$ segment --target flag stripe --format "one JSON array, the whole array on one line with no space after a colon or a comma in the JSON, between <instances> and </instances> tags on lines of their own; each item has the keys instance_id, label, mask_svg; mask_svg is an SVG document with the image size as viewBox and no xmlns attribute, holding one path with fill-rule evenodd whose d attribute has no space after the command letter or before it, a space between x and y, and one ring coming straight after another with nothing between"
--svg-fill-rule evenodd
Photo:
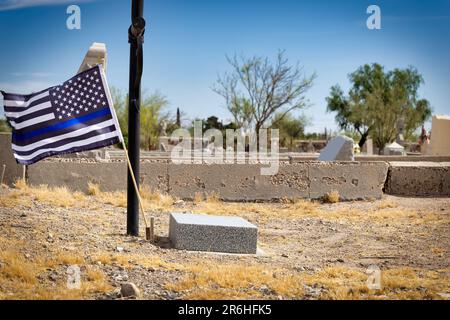
<instances>
[{"instance_id":1,"label":"flag stripe","mask_svg":"<svg viewBox=\"0 0 450 320\"><path fill-rule=\"evenodd\" d=\"M16 146L25 146L32 143L48 138L52 137L55 135L59 135L72 132L72 131L76 130L92 125L112 119L111 115L109 114L100 117L81 122L69 127L53 132L44 133L40 135L38 135L31 137L17 137L13 132L12 141Z\"/></svg>"},{"instance_id":2,"label":"flag stripe","mask_svg":"<svg viewBox=\"0 0 450 320\"><path fill-rule=\"evenodd\" d=\"M32 164L44 158L49 157L54 155L67 154L71 153L91 150L119 143L120 141L119 137L115 137L111 138L86 145L79 146L71 148L67 150L61 151L49 151L39 155L30 160L20 160L16 158L17 162L21 164L26 165Z\"/></svg>"},{"instance_id":3,"label":"flag stripe","mask_svg":"<svg viewBox=\"0 0 450 320\"><path fill-rule=\"evenodd\" d=\"M50 97L46 97L32 102L29 106L25 108L23 107L4 107L5 112L14 112L12 113L22 112L26 111L34 107L34 106L42 104L46 102L50 102L51 100L51 98Z\"/></svg>"},{"instance_id":4,"label":"flag stripe","mask_svg":"<svg viewBox=\"0 0 450 320\"><path fill-rule=\"evenodd\" d=\"M112 132L99 135L83 140L78 140L74 142L58 147L54 148L42 149L38 150L33 153L29 155L23 156L14 154L15 158L19 160L24 160L24 161L33 159L35 157L47 152L62 152L74 147L78 147L95 143L96 141L109 139L114 137L118 137L117 131Z\"/></svg>"},{"instance_id":5,"label":"flag stripe","mask_svg":"<svg viewBox=\"0 0 450 320\"><path fill-rule=\"evenodd\" d=\"M20 94L11 93L7 93L2 91L1 92L4 98L4 100L10 100L27 101L36 96L46 91L50 91L48 90L54 87L52 87L40 91L38 92L26 95Z\"/></svg>"},{"instance_id":6,"label":"flag stripe","mask_svg":"<svg viewBox=\"0 0 450 320\"><path fill-rule=\"evenodd\" d=\"M45 145L45 149L41 148L36 148L32 150L26 151L20 151L14 150L14 153L21 156L32 155L36 152L36 149L43 150L48 150L55 149L62 146L68 145L73 142L80 141L93 137L97 137L102 134L110 133L111 132L115 132L115 125L111 125L106 127L86 132L86 133L71 137L51 143Z\"/></svg>"},{"instance_id":7,"label":"flag stripe","mask_svg":"<svg viewBox=\"0 0 450 320\"><path fill-rule=\"evenodd\" d=\"M16 100L14 99L4 98L4 106L9 107L15 107L26 108L30 106L33 106L33 102L37 101L44 98L48 98L49 96L49 92L48 90L44 92L36 95L26 101Z\"/></svg>"},{"instance_id":8,"label":"flag stripe","mask_svg":"<svg viewBox=\"0 0 450 320\"><path fill-rule=\"evenodd\" d=\"M93 131L102 129L110 126L114 124L113 120L109 120L86 127L84 125L81 129L75 130L71 130L67 133L55 136L51 136L50 138L40 140L33 143L29 143L25 145L20 146L13 143L12 146L13 150L18 152L25 151L32 151L40 147L62 140L69 138L76 137L87 133Z\"/></svg>"},{"instance_id":9,"label":"flag stripe","mask_svg":"<svg viewBox=\"0 0 450 320\"><path fill-rule=\"evenodd\" d=\"M22 139L31 138L42 134L56 131L73 126L74 125L105 115L110 114L109 108L105 108L98 111L76 118L71 119L66 121L57 123L52 125L37 129L29 132L19 133L16 135L16 139Z\"/></svg>"},{"instance_id":10,"label":"flag stripe","mask_svg":"<svg viewBox=\"0 0 450 320\"><path fill-rule=\"evenodd\" d=\"M43 122L55 119L55 117L54 113L50 113L41 116L35 117L31 119L20 123L16 123L15 121L10 121L11 126L15 129L18 130L37 124Z\"/></svg>"},{"instance_id":11,"label":"flag stripe","mask_svg":"<svg viewBox=\"0 0 450 320\"><path fill-rule=\"evenodd\" d=\"M5 116L7 116L9 118L17 118L34 113L34 112L39 111L43 109L50 108L52 107L51 102L48 100L43 103L36 105L33 106L23 111L15 112L14 111L8 112L8 108L5 108Z\"/></svg>"}]
</instances>

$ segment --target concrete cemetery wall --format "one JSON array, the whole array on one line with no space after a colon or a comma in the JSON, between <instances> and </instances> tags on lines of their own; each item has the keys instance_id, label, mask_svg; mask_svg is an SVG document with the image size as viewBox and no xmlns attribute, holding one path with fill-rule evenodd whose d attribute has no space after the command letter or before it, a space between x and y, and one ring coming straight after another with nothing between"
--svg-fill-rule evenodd
<instances>
[{"instance_id":1,"label":"concrete cemetery wall","mask_svg":"<svg viewBox=\"0 0 450 320\"><path fill-rule=\"evenodd\" d=\"M278 173L272 176L260 176L261 164L218 164L210 165L190 164L176 165L167 160L141 162L140 182L160 191L185 199L192 199L197 193L204 194L216 193L226 201L269 201L284 198L321 198L328 192L337 190L343 200L351 200L380 198L383 191L389 194L407 196L450 196L450 162L387 162L381 161L335 162L301 161L290 163L281 163ZM71 159L63 158L44 161L28 166L27 173L28 182L33 185L46 184L52 186L64 185L74 190L86 191L88 182L99 184L104 191L126 190L126 162L119 160L103 160L99 162L94 159ZM11 185L17 179L22 177L22 166L16 164L11 152L9 134L0 134L0 169L6 164L5 183Z\"/></svg>"},{"instance_id":2,"label":"concrete cemetery wall","mask_svg":"<svg viewBox=\"0 0 450 320\"><path fill-rule=\"evenodd\" d=\"M336 162L332 163L316 162L308 162L281 166L277 175L269 176L260 176L260 169L262 165L226 164L203 165L195 164L186 164L156 163L141 163L141 183L163 192L185 199L193 199L197 192L204 195L216 193L223 199L229 201L269 201L284 198L321 198L328 192L335 190L339 192L343 200L351 200L375 198L380 198L388 169L387 163L383 162L364 163L352 162ZM86 191L88 182L98 183L104 191L122 190L126 189L126 164L122 162L91 163L43 161L28 167L28 182L33 185L46 184L50 186L65 185L74 190Z\"/></svg>"},{"instance_id":3,"label":"concrete cemetery wall","mask_svg":"<svg viewBox=\"0 0 450 320\"><path fill-rule=\"evenodd\" d=\"M6 165L5 170L5 174L3 183L8 185L12 185L17 179L23 177L23 166L17 164L15 159L13 156L11 146L11 134L7 133L0 133L0 177L1 177L3 166Z\"/></svg>"},{"instance_id":4,"label":"concrete cemetery wall","mask_svg":"<svg viewBox=\"0 0 450 320\"><path fill-rule=\"evenodd\" d=\"M390 162L389 167L388 176L386 182L385 192L392 195L409 196L450 196L450 162L434 163L436 162L417 162L413 163L403 162Z\"/></svg>"}]
</instances>

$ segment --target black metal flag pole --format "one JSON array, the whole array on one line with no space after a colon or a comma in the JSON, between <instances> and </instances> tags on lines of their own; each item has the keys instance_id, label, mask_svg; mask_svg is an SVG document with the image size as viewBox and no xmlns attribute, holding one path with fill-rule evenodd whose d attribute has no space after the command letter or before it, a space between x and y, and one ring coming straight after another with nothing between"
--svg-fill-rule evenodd
<instances>
[{"instance_id":1,"label":"black metal flag pole","mask_svg":"<svg viewBox=\"0 0 450 320\"><path fill-rule=\"evenodd\" d=\"M139 206L138 191L140 171L139 169L140 155L140 112L141 90L141 79L143 68L143 47L145 27L145 22L143 15L144 0L132 0L132 4L131 17L132 23L128 31L128 40L130 44L129 105L128 140L129 159L131 168L128 169L127 190L127 235L139 236ZM132 171L137 178L134 182Z\"/></svg>"}]
</instances>

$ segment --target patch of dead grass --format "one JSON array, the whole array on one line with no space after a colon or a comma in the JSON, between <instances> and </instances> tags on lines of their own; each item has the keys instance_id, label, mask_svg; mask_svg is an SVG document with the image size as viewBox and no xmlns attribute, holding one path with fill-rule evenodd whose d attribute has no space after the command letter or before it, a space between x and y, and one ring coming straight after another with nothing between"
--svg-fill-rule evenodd
<instances>
[{"instance_id":1,"label":"patch of dead grass","mask_svg":"<svg viewBox=\"0 0 450 320\"><path fill-rule=\"evenodd\" d=\"M28 255L27 258L23 252L30 249L24 241L16 241L12 239L0 238L0 299L23 299L27 300L44 299L83 299L91 297L96 294L101 294L111 291L113 288L108 282L102 270L93 266L85 265L84 258L73 253L64 252L50 253L41 253L38 255ZM81 288L77 289L69 289L66 282L65 269L65 265L79 265L81 268ZM50 270L56 271L63 276L55 282L48 283L47 272Z\"/></svg>"},{"instance_id":2,"label":"patch of dead grass","mask_svg":"<svg viewBox=\"0 0 450 320\"><path fill-rule=\"evenodd\" d=\"M331 204L338 203L340 199L340 197L339 192L334 190L335 191L331 191L326 194L325 195L323 199L325 203L329 203Z\"/></svg>"},{"instance_id":3,"label":"patch of dead grass","mask_svg":"<svg viewBox=\"0 0 450 320\"><path fill-rule=\"evenodd\" d=\"M202 262L197 263L186 266L188 273L184 278L175 283L166 284L167 289L178 292L184 292L183 299L234 299L257 298L263 298L263 293L257 289L263 288L276 294L292 298L298 297L302 295L302 287L293 273L273 275L275 274L266 270L261 266L257 265L235 264L215 264L213 268L210 264L206 264Z\"/></svg>"},{"instance_id":4,"label":"patch of dead grass","mask_svg":"<svg viewBox=\"0 0 450 320\"><path fill-rule=\"evenodd\" d=\"M122 267L129 269L134 267L138 265L147 268L161 269L170 270L178 270L184 268L179 264L167 262L157 256L148 256L135 254L125 253L120 253L100 252L93 255L91 259L94 264L99 262L104 265L119 265Z\"/></svg>"},{"instance_id":5,"label":"patch of dead grass","mask_svg":"<svg viewBox=\"0 0 450 320\"><path fill-rule=\"evenodd\" d=\"M441 299L440 293L445 293L450 291L449 270L430 271L426 270L416 270L409 268L400 268L382 271L381 283L382 290L370 290L367 286L368 275L362 270L354 268L342 267L329 267L314 273L300 272L294 272L284 269L269 269L265 266L259 265L233 264L215 264L213 269L208 263L200 262L186 266L187 275L177 282L167 284L166 289L181 293L183 299L251 299L270 298L274 299L279 296L290 299L300 299L305 298L305 286L319 289L319 294L314 298L336 300L365 299Z\"/></svg>"}]
</instances>

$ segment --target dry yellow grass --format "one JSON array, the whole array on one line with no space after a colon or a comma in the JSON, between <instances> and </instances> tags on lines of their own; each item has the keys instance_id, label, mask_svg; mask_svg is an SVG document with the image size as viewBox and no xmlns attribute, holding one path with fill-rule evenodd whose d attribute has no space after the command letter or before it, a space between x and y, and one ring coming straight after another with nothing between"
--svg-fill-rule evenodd
<instances>
[{"instance_id":1,"label":"dry yellow grass","mask_svg":"<svg viewBox=\"0 0 450 320\"><path fill-rule=\"evenodd\" d=\"M119 265L125 268L132 268L137 265L147 268L161 269L172 270L178 270L183 268L183 266L179 264L166 262L158 256L150 256L134 254L126 253L120 253L100 252L93 255L91 259L93 263L99 263L106 265Z\"/></svg>"},{"instance_id":2,"label":"dry yellow grass","mask_svg":"<svg viewBox=\"0 0 450 320\"><path fill-rule=\"evenodd\" d=\"M194 204L199 204L203 202L204 200L204 198L202 194L197 192L197 193L194 194L193 201Z\"/></svg>"},{"instance_id":3,"label":"dry yellow grass","mask_svg":"<svg viewBox=\"0 0 450 320\"><path fill-rule=\"evenodd\" d=\"M21 179L15 182L14 187L15 189L0 198L0 205L7 207L12 207L18 205L23 205L27 206L31 205L32 201L36 201L53 206L66 208L73 207L83 207L87 204L85 195L80 192L73 192L65 187L48 187L47 185L29 186Z\"/></svg>"},{"instance_id":4,"label":"dry yellow grass","mask_svg":"<svg viewBox=\"0 0 450 320\"><path fill-rule=\"evenodd\" d=\"M143 205L145 210L169 210L172 205L174 201L174 198L168 195L162 194L154 191L146 185L140 187L140 194L143 201ZM101 188L98 184L88 183L88 195L93 196L95 199L104 204L108 204L117 207L125 208L127 204L127 196L125 192L119 191L109 192L105 192L101 191Z\"/></svg>"},{"instance_id":5,"label":"dry yellow grass","mask_svg":"<svg viewBox=\"0 0 450 320\"><path fill-rule=\"evenodd\" d=\"M450 211L432 212L425 212L402 208L387 200L376 203L372 208L363 210L356 207L348 207L340 206L323 208L321 204L316 202L302 199L288 199L280 203L226 203L219 200L218 194L211 194L205 198L201 194L196 194L192 211L200 213L223 215L238 215L261 224L273 219L300 219L306 217L315 217L326 220L339 221L370 221L374 223L405 224L419 225L424 224L450 223ZM72 192L66 188L42 186L32 187L28 186L21 180L16 182L16 188L0 196L0 206L10 208L18 206L31 206L34 200L52 206L70 208L74 207L79 208L93 207L101 208L100 204L107 204L117 207L125 208L127 200L125 192L103 192L99 186L91 183L88 187L90 196L77 192ZM175 209L173 205L175 201L173 197L153 191L146 186L142 186L141 193L145 210L169 212Z\"/></svg>"},{"instance_id":6,"label":"dry yellow grass","mask_svg":"<svg viewBox=\"0 0 450 320\"><path fill-rule=\"evenodd\" d=\"M381 290L370 290L367 286L368 276L363 270L343 267L330 267L314 273L294 272L283 269L270 269L261 265L229 264L219 264L215 263L213 269L209 263L201 262L185 266L188 274L178 282L167 284L166 289L182 293L184 299L252 299L267 298L267 291L273 299L279 296L291 299L300 299L305 297L305 285L314 288L321 288L318 299L346 300L351 299L441 299L440 293L448 293L450 289L449 270L430 271L426 270L415 270L408 268L402 268L382 271L381 282L382 286Z\"/></svg>"},{"instance_id":7,"label":"dry yellow grass","mask_svg":"<svg viewBox=\"0 0 450 320\"><path fill-rule=\"evenodd\" d=\"M97 184L90 182L88 182L88 189L87 193L88 195L92 195L94 196L99 194L100 192L100 186Z\"/></svg>"},{"instance_id":8,"label":"dry yellow grass","mask_svg":"<svg viewBox=\"0 0 450 320\"><path fill-rule=\"evenodd\" d=\"M59 251L55 253L43 253L25 256L24 252L31 249L24 241L19 241L2 237L0 240L0 299L81 299L92 296L93 294L109 292L113 289L100 269L92 266L86 265L83 257L72 253ZM75 264L81 266L81 288L77 289L69 289L66 282L67 280L65 276L66 266ZM50 270L57 271L63 276L54 282L48 283L46 274Z\"/></svg>"},{"instance_id":9,"label":"dry yellow grass","mask_svg":"<svg viewBox=\"0 0 450 320\"><path fill-rule=\"evenodd\" d=\"M221 200L219 194L216 192L212 192L206 196L206 200L205 201L209 203L217 203L221 202Z\"/></svg>"},{"instance_id":10,"label":"dry yellow grass","mask_svg":"<svg viewBox=\"0 0 450 320\"><path fill-rule=\"evenodd\" d=\"M340 196L338 191L330 191L332 192L328 192L324 197L324 202L334 204L334 203L338 203L340 199Z\"/></svg>"},{"instance_id":11,"label":"dry yellow grass","mask_svg":"<svg viewBox=\"0 0 450 320\"><path fill-rule=\"evenodd\" d=\"M380 202L377 207L379 209L385 209L396 208L397 206L396 204L389 200L385 200L381 202Z\"/></svg>"},{"instance_id":12,"label":"dry yellow grass","mask_svg":"<svg viewBox=\"0 0 450 320\"><path fill-rule=\"evenodd\" d=\"M302 295L302 287L295 275L291 273L274 275L274 272L268 271L258 265L232 264L223 265L215 263L214 266L203 262L186 265L188 275L178 282L167 284L166 288L173 291L182 292L186 292L183 297L186 299L230 299L263 298L262 292L258 290L264 287L267 290L277 294L292 298L298 297Z\"/></svg>"}]
</instances>

